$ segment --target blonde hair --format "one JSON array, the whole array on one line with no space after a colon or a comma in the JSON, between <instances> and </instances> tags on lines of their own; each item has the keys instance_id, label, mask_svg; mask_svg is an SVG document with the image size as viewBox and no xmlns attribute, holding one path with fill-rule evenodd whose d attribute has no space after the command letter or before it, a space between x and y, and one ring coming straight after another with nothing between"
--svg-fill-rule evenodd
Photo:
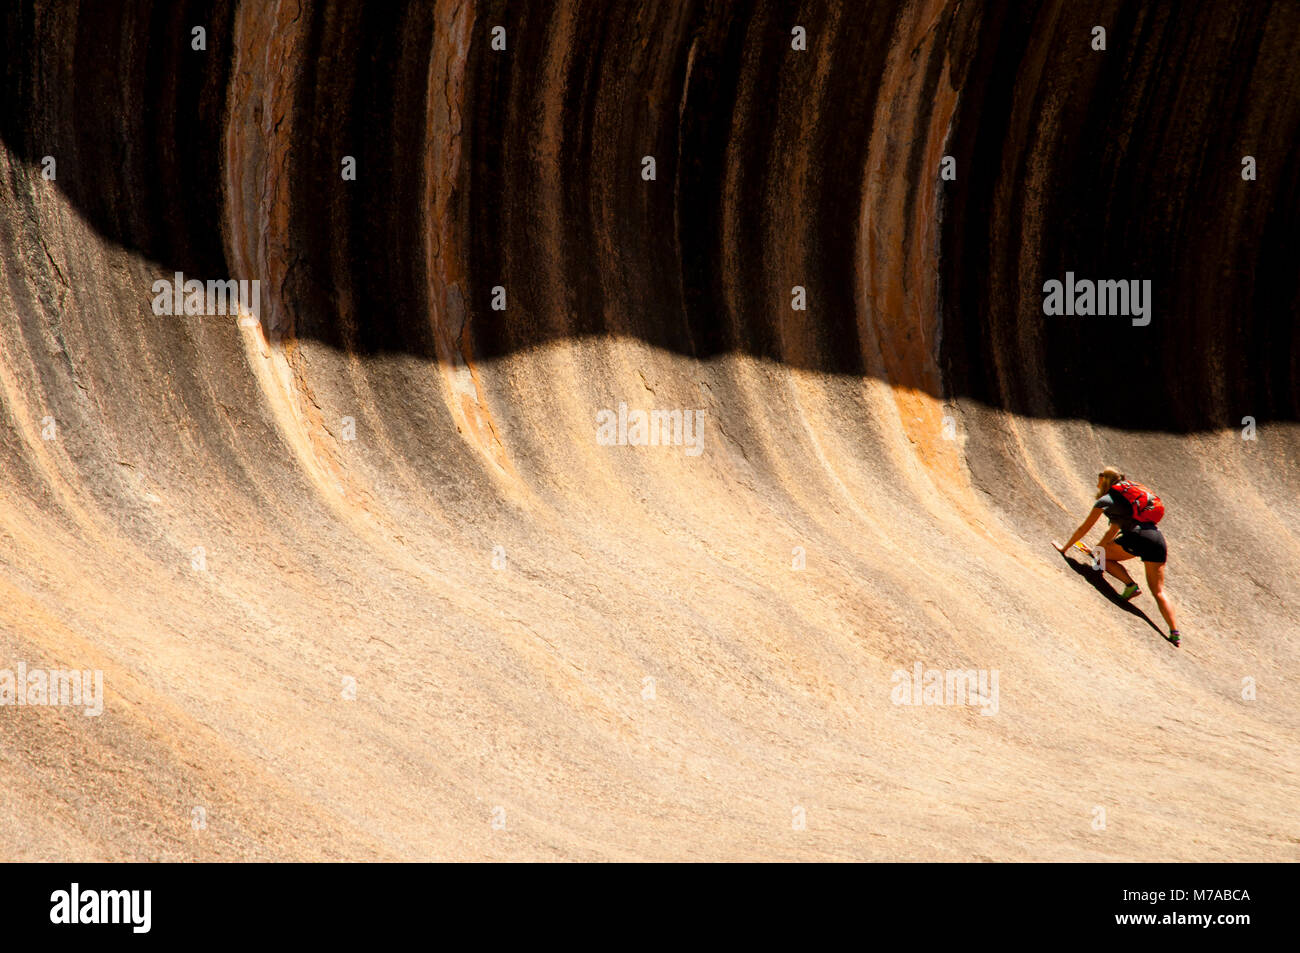
<instances>
[{"instance_id":1,"label":"blonde hair","mask_svg":"<svg viewBox=\"0 0 1300 953\"><path fill-rule=\"evenodd\" d=\"M1106 466L1099 474L1099 479L1104 479L1105 483L1104 488L1097 493L1097 499L1109 492L1112 486L1116 483L1126 479L1125 475L1117 467L1111 466Z\"/></svg>"}]
</instances>

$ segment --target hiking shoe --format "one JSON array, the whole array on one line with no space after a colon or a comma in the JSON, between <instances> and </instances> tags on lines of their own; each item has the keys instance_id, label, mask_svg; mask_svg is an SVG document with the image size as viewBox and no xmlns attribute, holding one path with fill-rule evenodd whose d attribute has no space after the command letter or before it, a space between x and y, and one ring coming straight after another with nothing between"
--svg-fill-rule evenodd
<instances>
[{"instance_id":1,"label":"hiking shoe","mask_svg":"<svg viewBox=\"0 0 1300 953\"><path fill-rule=\"evenodd\" d=\"M1179 630L1171 630L1169 639L1175 647L1179 647L1181 642Z\"/></svg>"},{"instance_id":2,"label":"hiking shoe","mask_svg":"<svg viewBox=\"0 0 1300 953\"><path fill-rule=\"evenodd\" d=\"M1122 591L1121 598L1127 601L1135 597L1141 593L1139 586L1135 583L1131 583Z\"/></svg>"}]
</instances>

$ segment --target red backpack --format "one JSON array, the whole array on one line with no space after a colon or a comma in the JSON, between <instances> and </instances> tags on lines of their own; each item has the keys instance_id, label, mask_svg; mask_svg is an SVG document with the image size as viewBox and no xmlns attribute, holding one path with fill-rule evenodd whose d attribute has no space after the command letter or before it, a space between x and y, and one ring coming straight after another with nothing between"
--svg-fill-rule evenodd
<instances>
[{"instance_id":1,"label":"red backpack","mask_svg":"<svg viewBox=\"0 0 1300 953\"><path fill-rule=\"evenodd\" d=\"M1166 513L1161 499L1142 484L1126 480L1114 483L1109 490L1131 503L1133 517L1136 521L1153 525L1159 522Z\"/></svg>"}]
</instances>

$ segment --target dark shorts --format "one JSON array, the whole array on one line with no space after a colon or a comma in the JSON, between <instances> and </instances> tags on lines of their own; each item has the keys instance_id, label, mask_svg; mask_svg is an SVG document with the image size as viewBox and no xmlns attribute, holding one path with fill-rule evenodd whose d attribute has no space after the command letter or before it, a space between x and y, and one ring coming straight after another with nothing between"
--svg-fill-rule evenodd
<instances>
[{"instance_id":1,"label":"dark shorts","mask_svg":"<svg viewBox=\"0 0 1300 953\"><path fill-rule=\"evenodd\" d=\"M1157 563L1165 563L1167 558L1167 547L1163 535L1156 526L1138 526L1120 534L1115 541L1123 550L1139 558L1144 562Z\"/></svg>"}]
</instances>

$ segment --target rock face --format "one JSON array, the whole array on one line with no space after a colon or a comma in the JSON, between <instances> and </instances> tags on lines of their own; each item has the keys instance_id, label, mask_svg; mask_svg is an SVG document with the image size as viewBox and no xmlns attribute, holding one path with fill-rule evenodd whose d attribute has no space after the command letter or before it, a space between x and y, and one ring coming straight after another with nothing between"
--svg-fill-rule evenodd
<instances>
[{"instance_id":1,"label":"rock face","mask_svg":"<svg viewBox=\"0 0 1300 953\"><path fill-rule=\"evenodd\" d=\"M4 10L0 181L0 666L102 671L104 713L53 705L0 706L0 853L9 858L1018 859L1246 860L1296 857L1300 520L1300 283L1292 252L1300 243L1300 7L1283 2L1181 15L1170 5L895 2L814 4L674 2L459 3L9 3ZM1161 493L1183 649L1166 644L1149 594L1125 609L1101 580L1052 551L1089 510L1096 470L1113 462ZM1149 325L1122 315L1044 315L1044 287L1065 277L1152 282ZM158 315L155 281L259 281L256 315ZM983 673L985 704L897 705L917 667Z\"/></svg>"}]
</instances>

